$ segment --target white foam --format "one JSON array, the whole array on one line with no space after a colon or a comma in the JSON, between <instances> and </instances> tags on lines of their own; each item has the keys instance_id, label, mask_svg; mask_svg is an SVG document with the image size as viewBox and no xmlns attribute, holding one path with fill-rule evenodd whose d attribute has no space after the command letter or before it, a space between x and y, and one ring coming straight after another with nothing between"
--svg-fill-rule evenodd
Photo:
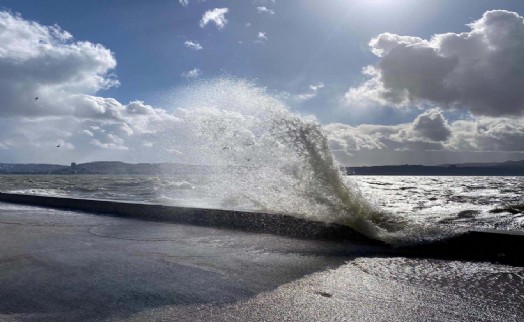
<instances>
[{"instance_id":1,"label":"white foam","mask_svg":"<svg viewBox=\"0 0 524 322\"><path fill-rule=\"evenodd\" d=\"M392 242L416 241L441 235L441 231L432 226L417 223L381 210L374 204L365 199L354 185L347 184L329 148L327 140L319 124L314 117L304 117L293 113L278 99L268 94L266 90L246 81L228 78L221 78L189 86L173 98L178 108L173 115L179 119L179 127L159 130L159 144L164 144L166 150L174 149L180 152L170 161L213 165L205 191L214 199L222 200L221 206L227 208L249 208L261 211L284 213L303 218L347 225L369 236Z\"/></svg>"}]
</instances>

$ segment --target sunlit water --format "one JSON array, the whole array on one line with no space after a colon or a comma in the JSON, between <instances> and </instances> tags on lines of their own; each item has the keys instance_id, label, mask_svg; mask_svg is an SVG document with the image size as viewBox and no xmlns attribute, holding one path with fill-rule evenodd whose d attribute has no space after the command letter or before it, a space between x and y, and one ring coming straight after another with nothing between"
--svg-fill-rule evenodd
<instances>
[{"instance_id":1,"label":"sunlit water","mask_svg":"<svg viewBox=\"0 0 524 322\"><path fill-rule=\"evenodd\" d=\"M364 197L370 200L382 208L401 216L408 218L417 218L433 224L472 228L487 228L511 230L524 230L524 203L522 194L524 190L524 177L454 176L352 176L347 179L359 187Z\"/></svg>"},{"instance_id":2,"label":"sunlit water","mask_svg":"<svg viewBox=\"0 0 524 322\"><path fill-rule=\"evenodd\" d=\"M347 176L346 179L367 199L385 211L393 213L408 220L413 219L422 220L437 225L473 228L491 228L513 230L524 230L524 204L521 199L524 189L524 177L467 177L449 176ZM118 200L184 206L252 210L260 210L256 204L242 198L235 200L222 198L222 192L213 190L214 180L221 179L205 174L194 173L179 175L175 177L152 176L100 175L0 175L0 191L43 195Z\"/></svg>"}]
</instances>

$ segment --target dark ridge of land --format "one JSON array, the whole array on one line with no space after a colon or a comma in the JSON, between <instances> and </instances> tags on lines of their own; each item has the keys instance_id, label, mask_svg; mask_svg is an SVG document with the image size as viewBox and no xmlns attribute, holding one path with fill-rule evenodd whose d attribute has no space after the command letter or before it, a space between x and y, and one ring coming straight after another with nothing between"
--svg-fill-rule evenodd
<instances>
[{"instance_id":1,"label":"dark ridge of land","mask_svg":"<svg viewBox=\"0 0 524 322\"><path fill-rule=\"evenodd\" d=\"M150 175L192 173L205 173L213 169L213 166L180 164L174 163L140 163L134 164L116 161L99 161L79 164L73 163L69 166L64 165L44 164L18 164L0 163L0 174L99 174L104 175L119 174L142 175ZM500 163L476 163L448 164L435 166L413 165L394 165L359 167L343 167L348 175L426 175L489 176L524 176L524 160L521 161L511 161Z\"/></svg>"},{"instance_id":2,"label":"dark ridge of land","mask_svg":"<svg viewBox=\"0 0 524 322\"><path fill-rule=\"evenodd\" d=\"M454 164L434 166L412 165L400 165L360 167L345 167L347 175L415 175L438 176L524 176L524 160L520 161L510 161L502 163L476 163Z\"/></svg>"},{"instance_id":3,"label":"dark ridge of land","mask_svg":"<svg viewBox=\"0 0 524 322\"><path fill-rule=\"evenodd\" d=\"M67 166L51 164L18 164L4 163L0 163L0 174L45 174L63 170L70 167Z\"/></svg>"},{"instance_id":4,"label":"dark ridge of land","mask_svg":"<svg viewBox=\"0 0 524 322\"><path fill-rule=\"evenodd\" d=\"M204 173L210 169L208 166L190 165L171 163L142 163L134 164L117 161L99 161L79 164L73 163L69 166L62 165L40 164L12 164L0 163L0 174L98 174L102 175L121 174L151 175L166 174L195 173L196 172Z\"/></svg>"},{"instance_id":5,"label":"dark ridge of land","mask_svg":"<svg viewBox=\"0 0 524 322\"><path fill-rule=\"evenodd\" d=\"M192 173L204 173L210 169L210 167L206 166L171 163L141 163L133 164L116 161L97 161L99 162L94 162L79 164L72 163L71 166L53 172L52 174L139 174L146 175L169 174Z\"/></svg>"}]
</instances>

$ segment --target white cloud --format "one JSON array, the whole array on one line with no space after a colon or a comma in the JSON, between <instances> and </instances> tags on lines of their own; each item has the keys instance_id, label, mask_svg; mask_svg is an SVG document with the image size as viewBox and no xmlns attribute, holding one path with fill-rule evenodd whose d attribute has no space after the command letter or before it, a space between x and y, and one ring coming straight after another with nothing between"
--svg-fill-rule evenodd
<instances>
[{"instance_id":1,"label":"white cloud","mask_svg":"<svg viewBox=\"0 0 524 322\"><path fill-rule=\"evenodd\" d=\"M462 151L517 151L521 152L524 151L524 118L511 119L505 118L478 118L471 120L463 120L454 122L451 127L453 135L447 144L447 148Z\"/></svg>"},{"instance_id":2,"label":"white cloud","mask_svg":"<svg viewBox=\"0 0 524 322\"><path fill-rule=\"evenodd\" d=\"M120 84L109 72L116 67L116 61L112 53L101 45L83 41L74 41L72 35L56 26L45 26L25 20L18 15L0 11L0 83L0 95L2 102L0 109L0 116L10 116L23 115L27 116L50 115L58 115L72 113L83 107L77 105L74 95L78 93L90 94Z\"/></svg>"},{"instance_id":3,"label":"white cloud","mask_svg":"<svg viewBox=\"0 0 524 322\"><path fill-rule=\"evenodd\" d=\"M275 14L275 11L267 8L268 7L262 6L258 6L257 8L257 12L260 13L265 13L273 15Z\"/></svg>"},{"instance_id":4,"label":"white cloud","mask_svg":"<svg viewBox=\"0 0 524 322\"><path fill-rule=\"evenodd\" d=\"M395 135L393 137L399 140L414 140L438 142L445 141L451 136L451 129L447 121L439 109L430 109L417 116L415 120L405 128L401 130Z\"/></svg>"},{"instance_id":5,"label":"white cloud","mask_svg":"<svg viewBox=\"0 0 524 322\"><path fill-rule=\"evenodd\" d=\"M49 161L64 163L59 154L48 152L60 144L60 150L71 150L71 155L97 157L107 159L111 157L106 150L123 150L134 145L144 137L160 128L178 123L179 119L163 109L158 109L138 101L123 104L112 98L97 96L97 92L118 84L116 78L110 73L116 66L116 61L112 52L101 45L83 41L75 41L71 34L57 26L45 26L24 19L19 15L0 11L0 95L2 102L0 109L0 147L6 151L2 156L6 160L27 162L29 160L40 162L45 157ZM96 154L98 148L103 148L106 154Z\"/></svg>"},{"instance_id":6,"label":"white cloud","mask_svg":"<svg viewBox=\"0 0 524 322\"><path fill-rule=\"evenodd\" d=\"M190 49L197 51L201 50L204 48L197 42L189 41L185 41L184 44L184 46Z\"/></svg>"},{"instance_id":7,"label":"white cloud","mask_svg":"<svg viewBox=\"0 0 524 322\"><path fill-rule=\"evenodd\" d=\"M258 39L262 40L266 40L268 39L265 32L259 32L257 36Z\"/></svg>"},{"instance_id":8,"label":"white cloud","mask_svg":"<svg viewBox=\"0 0 524 322\"><path fill-rule=\"evenodd\" d=\"M83 130L79 133L82 133L88 136L92 137L94 136L93 132L90 131L86 129Z\"/></svg>"},{"instance_id":9,"label":"white cloud","mask_svg":"<svg viewBox=\"0 0 524 322\"><path fill-rule=\"evenodd\" d=\"M320 82L316 84L310 84L309 87L311 90L316 92L317 91L323 88L324 88L325 85L321 82Z\"/></svg>"},{"instance_id":10,"label":"white cloud","mask_svg":"<svg viewBox=\"0 0 524 322\"><path fill-rule=\"evenodd\" d=\"M353 154L357 151L369 151L373 150L392 151L411 151L415 152L434 151L461 152L467 151L472 152L499 152L503 153L512 152L524 153L524 118L502 118L478 117L467 120L458 120L450 123L437 107L426 111L417 116L413 122L399 125L366 125L352 126L344 124L328 124L323 127L331 147L336 153Z\"/></svg>"},{"instance_id":11,"label":"white cloud","mask_svg":"<svg viewBox=\"0 0 524 322\"><path fill-rule=\"evenodd\" d=\"M211 23L211 22L215 24L219 30L224 28L228 21L225 17L225 14L229 12L229 8L214 8L216 9L209 10L204 13L200 21L200 27L203 28L209 23Z\"/></svg>"},{"instance_id":12,"label":"white cloud","mask_svg":"<svg viewBox=\"0 0 524 322\"><path fill-rule=\"evenodd\" d=\"M257 36L257 40L254 41L255 43L264 44L268 39L266 35L266 32L258 32Z\"/></svg>"},{"instance_id":13,"label":"white cloud","mask_svg":"<svg viewBox=\"0 0 524 322\"><path fill-rule=\"evenodd\" d=\"M189 2L193 3L198 2L196 3L201 3L207 1L205 0L178 0L181 6L186 7L191 3Z\"/></svg>"},{"instance_id":14,"label":"white cloud","mask_svg":"<svg viewBox=\"0 0 524 322\"><path fill-rule=\"evenodd\" d=\"M323 128L324 132L327 134L331 148L335 151L342 151L346 152L364 150L382 149L386 147L381 141L379 135L371 135L366 133L359 128L344 124L335 123L326 125Z\"/></svg>"},{"instance_id":15,"label":"white cloud","mask_svg":"<svg viewBox=\"0 0 524 322\"><path fill-rule=\"evenodd\" d=\"M196 68L193 69L188 71L187 71L181 74L182 77L188 79L196 78L200 77L202 73L200 69Z\"/></svg>"},{"instance_id":16,"label":"white cloud","mask_svg":"<svg viewBox=\"0 0 524 322\"><path fill-rule=\"evenodd\" d=\"M123 144L123 140L122 139L111 135L107 137L107 141L105 142L101 142L100 140L96 139L92 140L91 143L92 144L97 147L105 149L126 150L130 149L129 148Z\"/></svg>"},{"instance_id":17,"label":"white cloud","mask_svg":"<svg viewBox=\"0 0 524 322\"><path fill-rule=\"evenodd\" d=\"M323 88L324 88L324 83L320 82L316 84L310 84L309 87L309 91L298 95L294 96L294 99L298 101L304 101L309 100L317 96L319 91Z\"/></svg>"},{"instance_id":18,"label":"white cloud","mask_svg":"<svg viewBox=\"0 0 524 322\"><path fill-rule=\"evenodd\" d=\"M349 104L377 103L383 105L407 106L412 104L421 105L431 102L440 104L442 108L466 109L475 115L496 116L523 115L524 111L524 29L524 19L516 13L502 10L488 11L478 20L468 25L471 30L467 32L438 34L427 40L421 38L385 33L378 36L370 41L371 50L380 59L376 65L365 67L364 72L370 79L358 87L350 88L345 97Z\"/></svg>"}]
</instances>

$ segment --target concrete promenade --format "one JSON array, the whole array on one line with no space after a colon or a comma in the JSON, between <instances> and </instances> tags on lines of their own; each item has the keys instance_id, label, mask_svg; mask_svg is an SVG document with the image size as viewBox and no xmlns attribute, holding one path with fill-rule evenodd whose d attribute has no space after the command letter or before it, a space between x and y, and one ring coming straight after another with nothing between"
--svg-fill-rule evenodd
<instances>
[{"instance_id":1,"label":"concrete promenade","mask_svg":"<svg viewBox=\"0 0 524 322\"><path fill-rule=\"evenodd\" d=\"M359 254L367 251L366 247L353 247L341 242L312 241L212 228L124 219L83 213L0 203L0 319L43 320L97 320L111 318L125 318L136 313L169 305L188 306L207 304L228 304L248 299L309 274L337 267Z\"/></svg>"},{"instance_id":2,"label":"concrete promenade","mask_svg":"<svg viewBox=\"0 0 524 322\"><path fill-rule=\"evenodd\" d=\"M514 299L502 296L486 299L479 298L476 291L455 291L442 287L425 287L376 275L361 265L372 267L375 260L402 256L386 251L383 245L360 241L311 239L209 227L102 216L82 212L0 203L0 321L21 321L131 320L140 321L260 321L264 320L313 321L343 320L356 321L485 320L522 320L524 316L519 293Z\"/></svg>"}]
</instances>

